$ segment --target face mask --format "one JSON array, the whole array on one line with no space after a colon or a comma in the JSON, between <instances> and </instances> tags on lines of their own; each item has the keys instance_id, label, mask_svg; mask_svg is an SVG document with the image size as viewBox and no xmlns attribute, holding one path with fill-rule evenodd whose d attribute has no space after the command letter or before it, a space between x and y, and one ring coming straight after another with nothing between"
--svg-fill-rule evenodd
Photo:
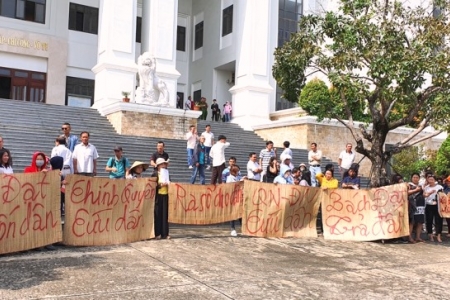
<instances>
[{"instance_id":1,"label":"face mask","mask_svg":"<svg viewBox=\"0 0 450 300\"><path fill-rule=\"evenodd\" d=\"M38 160L37 159L36 164L38 167L42 167L44 165L44 161L42 160Z\"/></svg>"}]
</instances>

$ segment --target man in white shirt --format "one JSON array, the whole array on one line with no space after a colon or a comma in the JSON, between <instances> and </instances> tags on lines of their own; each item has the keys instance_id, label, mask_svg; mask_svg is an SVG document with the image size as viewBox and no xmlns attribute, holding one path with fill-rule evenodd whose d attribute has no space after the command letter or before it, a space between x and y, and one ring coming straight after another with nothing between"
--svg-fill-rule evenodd
<instances>
[{"instance_id":1,"label":"man in white shirt","mask_svg":"<svg viewBox=\"0 0 450 300\"><path fill-rule=\"evenodd\" d=\"M185 105L184 109L187 110L191 110L191 105L192 107L191 100L191 96L188 96L187 100L185 101Z\"/></svg>"},{"instance_id":2,"label":"man in white shirt","mask_svg":"<svg viewBox=\"0 0 450 300\"><path fill-rule=\"evenodd\" d=\"M211 184L222 183L222 172L224 171L225 167L225 148L228 148L230 145L230 143L226 142L226 137L223 135L219 135L218 140L218 142L213 145L210 152L210 157L212 157L213 158L212 163L213 168L212 166Z\"/></svg>"},{"instance_id":3,"label":"man in white shirt","mask_svg":"<svg viewBox=\"0 0 450 300\"><path fill-rule=\"evenodd\" d=\"M255 152L253 152L249 154L249 160L247 164L247 176L249 180L260 181L261 179L261 175L262 169L258 163L257 160L257 156Z\"/></svg>"},{"instance_id":4,"label":"man in white shirt","mask_svg":"<svg viewBox=\"0 0 450 300\"><path fill-rule=\"evenodd\" d=\"M187 146L187 154L188 168L191 169L193 168L193 163L192 159L193 157L194 151L198 138L197 132L195 126L193 125L190 126L190 131L186 134Z\"/></svg>"},{"instance_id":5,"label":"man in white shirt","mask_svg":"<svg viewBox=\"0 0 450 300\"><path fill-rule=\"evenodd\" d=\"M347 142L346 146L346 150L342 151L340 154L338 159L339 169L341 172L342 181L346 175L346 174L355 160L355 154L352 150L352 144Z\"/></svg>"},{"instance_id":6,"label":"man in white shirt","mask_svg":"<svg viewBox=\"0 0 450 300\"><path fill-rule=\"evenodd\" d=\"M311 149L308 153L308 159L310 167L309 169L311 173L311 185L314 187L318 186L318 183L316 179L316 175L322 172L320 164L321 164L322 152L322 151L317 149L317 144L313 142L313 143L310 144Z\"/></svg>"},{"instance_id":7,"label":"man in white shirt","mask_svg":"<svg viewBox=\"0 0 450 300\"><path fill-rule=\"evenodd\" d=\"M288 141L286 141L283 143L284 149L281 154L280 157L280 159L282 155L289 155L291 158L291 162L293 165L293 154L291 149L290 148L290 142Z\"/></svg>"},{"instance_id":8,"label":"man in white shirt","mask_svg":"<svg viewBox=\"0 0 450 300\"><path fill-rule=\"evenodd\" d=\"M80 135L81 140L80 144L76 145L74 151L72 155L74 172L76 174L87 176L97 176L97 160L99 156L97 150L95 146L89 143L89 136L90 138L89 132L83 131Z\"/></svg>"},{"instance_id":9,"label":"man in white shirt","mask_svg":"<svg viewBox=\"0 0 450 300\"><path fill-rule=\"evenodd\" d=\"M210 159L209 154L211 150L211 148L214 144L214 135L211 131L211 126L206 124L205 131L200 135L206 138L205 139L204 145L205 145L207 159L206 164L207 165L206 169L209 170L210 168Z\"/></svg>"},{"instance_id":10,"label":"man in white shirt","mask_svg":"<svg viewBox=\"0 0 450 300\"><path fill-rule=\"evenodd\" d=\"M59 156L63 158L63 167L61 171L63 176L74 173L73 172L73 167L72 152L66 146L66 139L63 137L57 137L55 141L55 146L52 150L51 154L51 158L56 157L54 156Z\"/></svg>"}]
</instances>

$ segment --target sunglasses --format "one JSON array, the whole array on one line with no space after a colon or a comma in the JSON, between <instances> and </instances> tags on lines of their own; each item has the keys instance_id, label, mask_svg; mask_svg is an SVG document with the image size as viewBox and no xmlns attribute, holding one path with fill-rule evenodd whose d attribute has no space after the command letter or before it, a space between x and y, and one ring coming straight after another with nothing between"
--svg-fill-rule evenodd
<instances>
[{"instance_id":1,"label":"sunglasses","mask_svg":"<svg viewBox=\"0 0 450 300\"><path fill-rule=\"evenodd\" d=\"M62 127L61 130L68 130L70 128L64 127Z\"/></svg>"}]
</instances>

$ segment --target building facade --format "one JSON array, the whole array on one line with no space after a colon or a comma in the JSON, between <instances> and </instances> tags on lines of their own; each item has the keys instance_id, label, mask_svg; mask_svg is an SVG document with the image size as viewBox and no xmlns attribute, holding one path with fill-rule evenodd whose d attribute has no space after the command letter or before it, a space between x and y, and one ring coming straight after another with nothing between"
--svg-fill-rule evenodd
<instances>
[{"instance_id":1,"label":"building facade","mask_svg":"<svg viewBox=\"0 0 450 300\"><path fill-rule=\"evenodd\" d=\"M130 92L133 100L137 79L137 59L141 53L148 51L157 58L157 74L167 84L171 97L171 106L177 106L177 95L183 102L190 94L195 101L202 96L207 97L209 105L215 98L221 106L227 101L232 101L234 120L250 120L254 123L266 122L271 112L293 106L280 99L281 92L277 87L271 73L274 49L289 39L290 33L296 31L298 19L305 13L311 13L319 8L318 1L309 0L73 0L0 0L0 98L72 106L101 107L111 102L121 101L123 91Z\"/></svg>"}]
</instances>

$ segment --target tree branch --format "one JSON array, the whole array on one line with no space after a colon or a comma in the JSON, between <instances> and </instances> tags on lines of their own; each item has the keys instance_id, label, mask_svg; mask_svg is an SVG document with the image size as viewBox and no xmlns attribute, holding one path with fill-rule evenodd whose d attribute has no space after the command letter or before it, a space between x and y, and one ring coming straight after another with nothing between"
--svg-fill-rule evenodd
<instances>
[{"instance_id":1,"label":"tree branch","mask_svg":"<svg viewBox=\"0 0 450 300\"><path fill-rule=\"evenodd\" d=\"M364 124L360 124L359 127L360 130L364 138L365 139L370 142L372 143L373 139L373 136L369 133L368 133Z\"/></svg>"}]
</instances>

